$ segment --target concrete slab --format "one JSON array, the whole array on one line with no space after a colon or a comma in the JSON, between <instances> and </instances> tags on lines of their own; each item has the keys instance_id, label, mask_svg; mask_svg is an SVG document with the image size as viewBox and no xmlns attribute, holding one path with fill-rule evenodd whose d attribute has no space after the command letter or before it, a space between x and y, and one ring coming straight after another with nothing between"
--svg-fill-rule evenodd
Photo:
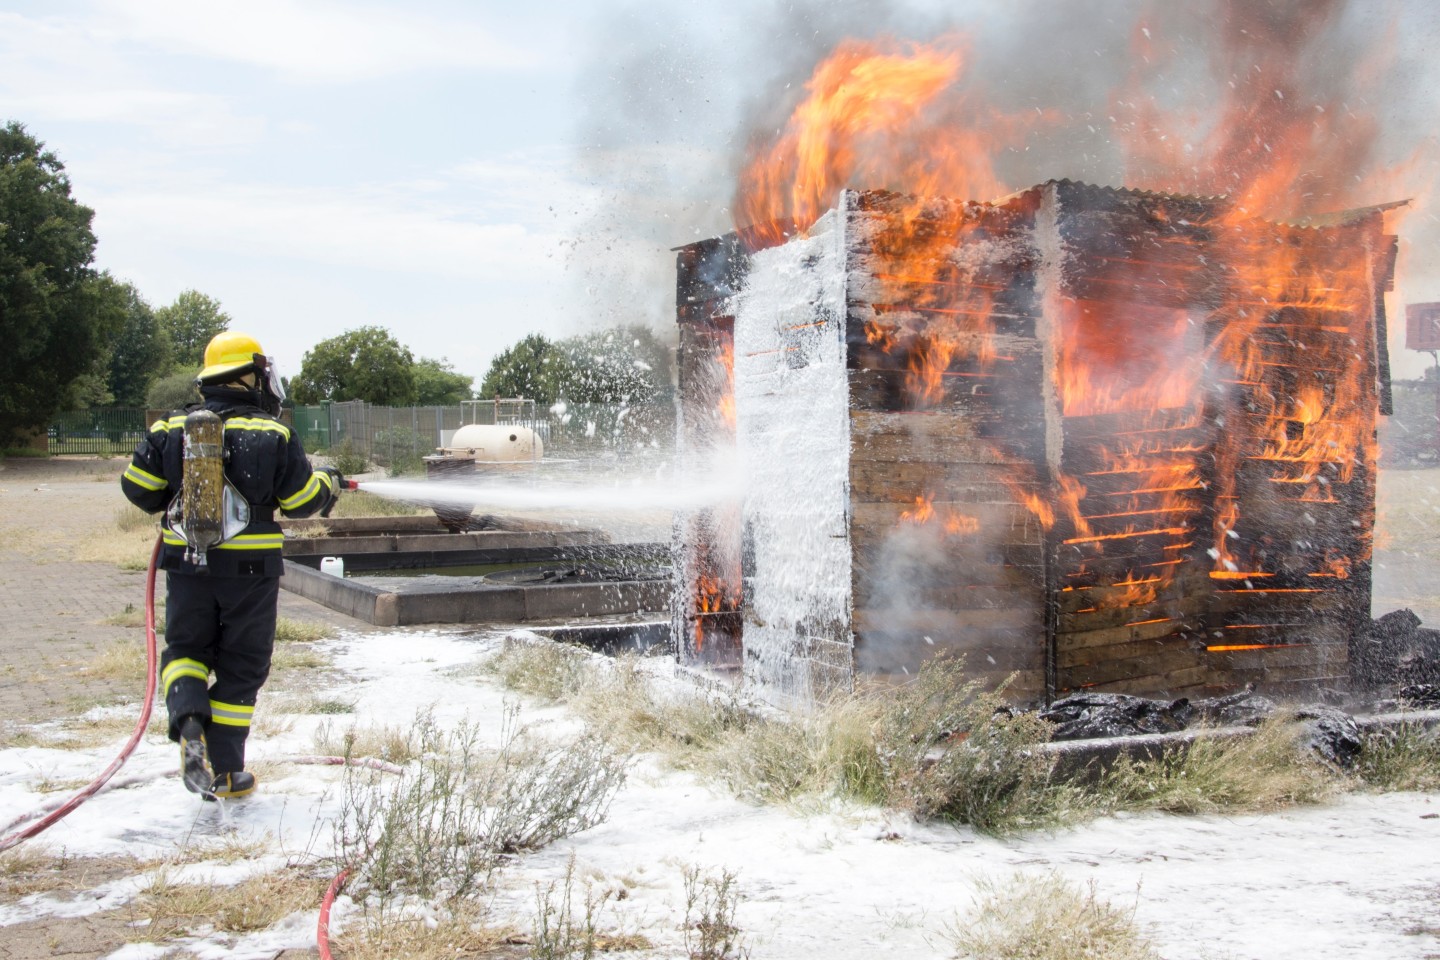
<instances>
[{"instance_id":1,"label":"concrete slab","mask_svg":"<svg viewBox=\"0 0 1440 960\"><path fill-rule=\"evenodd\" d=\"M322 573L294 560L287 560L283 587L306 598L376 626L401 626L431 623L521 622L641 613L662 613L668 605L670 586L668 579L520 586L487 583L477 577L430 576L413 578L400 577L374 578L369 582Z\"/></svg>"}]
</instances>

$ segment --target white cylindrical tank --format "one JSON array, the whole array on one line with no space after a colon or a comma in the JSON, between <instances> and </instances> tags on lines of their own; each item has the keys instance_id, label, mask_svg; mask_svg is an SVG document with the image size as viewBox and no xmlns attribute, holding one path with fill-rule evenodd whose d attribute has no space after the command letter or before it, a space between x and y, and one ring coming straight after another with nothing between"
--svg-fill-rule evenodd
<instances>
[{"instance_id":1,"label":"white cylindrical tank","mask_svg":"<svg viewBox=\"0 0 1440 960\"><path fill-rule=\"evenodd\" d=\"M446 455L455 459L495 462L509 462L535 460L543 458L543 441L531 428L512 425L471 424L463 426L456 431L448 446L443 448Z\"/></svg>"}]
</instances>

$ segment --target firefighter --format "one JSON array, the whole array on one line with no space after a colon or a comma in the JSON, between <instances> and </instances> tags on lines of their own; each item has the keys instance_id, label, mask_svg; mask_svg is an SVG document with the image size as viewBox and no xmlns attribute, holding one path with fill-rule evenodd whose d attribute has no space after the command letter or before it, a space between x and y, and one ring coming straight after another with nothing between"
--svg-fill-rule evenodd
<instances>
[{"instance_id":1,"label":"firefighter","mask_svg":"<svg viewBox=\"0 0 1440 960\"><path fill-rule=\"evenodd\" d=\"M208 799L241 797L255 789L255 776L245 770L245 745L259 691L268 676L274 641L283 537L274 512L301 518L329 508L343 487L343 478L332 468L311 469L298 437L277 419L285 393L274 364L253 337L227 330L210 340L196 382L204 400L155 423L139 444L120 482L127 499L149 513L163 512L161 568L166 571L165 647L160 662L160 681L168 711L170 740L179 743L184 786ZM223 420L224 537L198 549L188 538L182 507L187 417L203 408Z\"/></svg>"}]
</instances>

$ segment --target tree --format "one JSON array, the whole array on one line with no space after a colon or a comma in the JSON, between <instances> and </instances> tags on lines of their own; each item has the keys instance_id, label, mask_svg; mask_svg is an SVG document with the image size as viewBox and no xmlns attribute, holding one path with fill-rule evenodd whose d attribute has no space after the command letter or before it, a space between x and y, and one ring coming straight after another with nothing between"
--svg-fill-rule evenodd
<instances>
[{"instance_id":1,"label":"tree","mask_svg":"<svg viewBox=\"0 0 1440 960\"><path fill-rule=\"evenodd\" d=\"M479 397L486 399L499 397L532 399L546 405L554 403L559 398L559 386L566 375L567 360L555 344L540 334L530 334L495 357L480 386Z\"/></svg>"},{"instance_id":2,"label":"tree","mask_svg":"<svg viewBox=\"0 0 1440 960\"><path fill-rule=\"evenodd\" d=\"M422 358L414 364L413 372L415 383L415 404L433 406L458 405L461 401L470 399L472 395L473 378L454 371L451 365L443 358L439 360Z\"/></svg>"},{"instance_id":3,"label":"tree","mask_svg":"<svg viewBox=\"0 0 1440 960\"><path fill-rule=\"evenodd\" d=\"M194 289L187 289L178 295L173 303L156 311L156 316L169 342L173 362L176 366L199 369L203 362L204 349L213 337L229 328L231 318L221 308L220 302Z\"/></svg>"},{"instance_id":4,"label":"tree","mask_svg":"<svg viewBox=\"0 0 1440 960\"><path fill-rule=\"evenodd\" d=\"M121 320L103 282L91 267L96 239L91 229L93 211L74 200L62 162L13 120L0 127L0 345L0 445L8 445L23 434L43 427L69 396L70 387L80 376L97 372L97 357Z\"/></svg>"},{"instance_id":5,"label":"tree","mask_svg":"<svg viewBox=\"0 0 1440 960\"><path fill-rule=\"evenodd\" d=\"M301 371L290 382L290 394L296 404L312 404L327 400L341 401L360 400L379 405L407 405L414 402L416 391L414 370L415 362L409 349L403 346L385 328L366 326L321 342L303 356Z\"/></svg>"},{"instance_id":6,"label":"tree","mask_svg":"<svg viewBox=\"0 0 1440 960\"><path fill-rule=\"evenodd\" d=\"M150 386L145 397L146 409L155 410L172 411L202 400L196 382L196 371L181 369L159 377Z\"/></svg>"},{"instance_id":7,"label":"tree","mask_svg":"<svg viewBox=\"0 0 1440 960\"><path fill-rule=\"evenodd\" d=\"M648 327L627 326L602 330L561 340L557 347L565 359L559 390L560 397L571 402L617 404L650 402L662 396L670 387L671 352Z\"/></svg>"},{"instance_id":8,"label":"tree","mask_svg":"<svg viewBox=\"0 0 1440 960\"><path fill-rule=\"evenodd\" d=\"M171 366L170 343L154 311L131 283L116 283L116 296L123 316L108 362L107 385L116 406L138 407L146 404L148 391L152 382Z\"/></svg>"}]
</instances>

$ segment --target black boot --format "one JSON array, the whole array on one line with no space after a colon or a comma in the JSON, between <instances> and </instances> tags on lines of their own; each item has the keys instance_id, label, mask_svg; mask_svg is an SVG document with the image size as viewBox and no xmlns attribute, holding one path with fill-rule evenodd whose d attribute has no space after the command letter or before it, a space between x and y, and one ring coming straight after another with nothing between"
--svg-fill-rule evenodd
<instances>
[{"instance_id":1,"label":"black boot","mask_svg":"<svg viewBox=\"0 0 1440 960\"><path fill-rule=\"evenodd\" d=\"M184 718L179 727L180 760L182 780L186 788L193 793L207 793L211 790L212 780L208 767L204 728L199 718L192 715Z\"/></svg>"},{"instance_id":2,"label":"black boot","mask_svg":"<svg viewBox=\"0 0 1440 960\"><path fill-rule=\"evenodd\" d=\"M208 800L237 798L247 795L255 789L256 779L252 773L241 771L217 774L205 794L204 799Z\"/></svg>"}]
</instances>

